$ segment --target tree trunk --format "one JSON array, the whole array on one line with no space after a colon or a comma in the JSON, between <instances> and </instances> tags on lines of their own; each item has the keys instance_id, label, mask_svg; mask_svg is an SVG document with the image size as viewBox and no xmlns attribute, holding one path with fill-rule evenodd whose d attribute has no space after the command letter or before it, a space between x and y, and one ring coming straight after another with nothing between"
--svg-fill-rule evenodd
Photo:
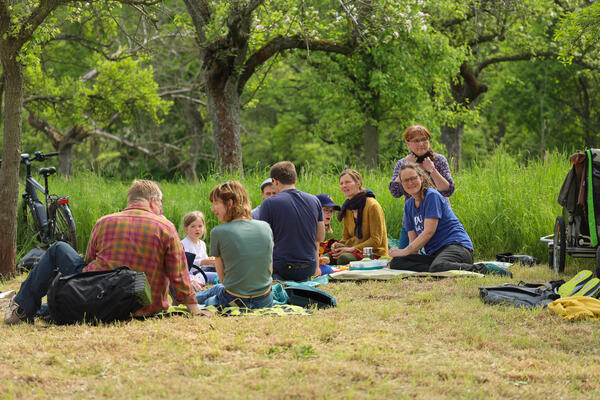
<instances>
[{"instance_id":1,"label":"tree trunk","mask_svg":"<svg viewBox=\"0 0 600 400\"><path fill-rule=\"evenodd\" d=\"M198 178L196 170L199 157L199 153L204 143L204 120L196 105L192 103L186 103L184 107L185 122L191 137L190 150L190 157L182 167L184 175L189 182L198 183Z\"/></svg>"},{"instance_id":2,"label":"tree trunk","mask_svg":"<svg viewBox=\"0 0 600 400\"><path fill-rule=\"evenodd\" d=\"M16 59L16 53L8 54L5 48L0 55L4 72L5 97L4 108L4 130L2 160L2 164L0 168L0 199L3 211L0 215L0 276L9 276L14 274L17 237L17 216L19 192L19 187L18 183L21 147L22 111L24 88L24 79L22 66Z\"/></svg>"},{"instance_id":3,"label":"tree trunk","mask_svg":"<svg viewBox=\"0 0 600 400\"><path fill-rule=\"evenodd\" d=\"M68 140L64 140L59 143L57 151L59 152L58 159L58 171L60 175L66 177L70 177L72 173L73 154L73 147L74 143Z\"/></svg>"},{"instance_id":4,"label":"tree trunk","mask_svg":"<svg viewBox=\"0 0 600 400\"><path fill-rule=\"evenodd\" d=\"M453 173L458 171L460 165L462 150L462 138L463 134L464 124L461 123L455 127L447 126L442 126L441 131L441 141L446 147L447 152L446 157L448 158L449 162L452 167Z\"/></svg>"},{"instance_id":5,"label":"tree trunk","mask_svg":"<svg viewBox=\"0 0 600 400\"><path fill-rule=\"evenodd\" d=\"M367 120L364 125L363 129L364 151L366 167L369 169L378 169L378 154L379 150L378 141L379 141L378 134L379 136L378 126L374 125L368 120Z\"/></svg>"},{"instance_id":6,"label":"tree trunk","mask_svg":"<svg viewBox=\"0 0 600 400\"><path fill-rule=\"evenodd\" d=\"M210 114L213 125L213 130L217 155L217 159L221 172L238 172L243 174L242 151L240 132L240 118L241 108L238 90L238 78L232 75L224 77L220 72L215 74L210 74L207 79L207 88L208 110Z\"/></svg>"}]
</instances>

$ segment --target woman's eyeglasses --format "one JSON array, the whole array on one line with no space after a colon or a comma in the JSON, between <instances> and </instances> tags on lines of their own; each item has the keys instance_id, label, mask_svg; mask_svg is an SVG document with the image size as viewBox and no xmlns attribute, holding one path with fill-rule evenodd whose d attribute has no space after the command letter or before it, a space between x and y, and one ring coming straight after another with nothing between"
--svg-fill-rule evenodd
<instances>
[{"instance_id":1,"label":"woman's eyeglasses","mask_svg":"<svg viewBox=\"0 0 600 400\"><path fill-rule=\"evenodd\" d=\"M418 180L419 178L419 176L414 176L404 179L402 179L401 182L402 184L414 182Z\"/></svg>"},{"instance_id":2,"label":"woman's eyeglasses","mask_svg":"<svg viewBox=\"0 0 600 400\"><path fill-rule=\"evenodd\" d=\"M420 138L422 139L418 139L408 140L408 143L416 143L414 144L427 142L430 140L426 138Z\"/></svg>"}]
</instances>

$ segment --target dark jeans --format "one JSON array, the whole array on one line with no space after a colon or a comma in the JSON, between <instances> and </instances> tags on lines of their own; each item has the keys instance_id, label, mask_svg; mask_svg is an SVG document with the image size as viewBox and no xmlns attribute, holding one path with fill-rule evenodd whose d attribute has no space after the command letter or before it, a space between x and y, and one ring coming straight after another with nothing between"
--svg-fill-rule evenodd
<instances>
[{"instance_id":1,"label":"dark jeans","mask_svg":"<svg viewBox=\"0 0 600 400\"><path fill-rule=\"evenodd\" d=\"M309 280L314 274L316 270L316 264L312 266L308 264L301 264L299 265L283 265L278 268L274 268L273 279L277 280L288 281L292 281L301 282Z\"/></svg>"},{"instance_id":2,"label":"dark jeans","mask_svg":"<svg viewBox=\"0 0 600 400\"><path fill-rule=\"evenodd\" d=\"M47 251L33 268L26 279L22 284L19 291L14 300L25 312L27 318L32 318L40 308L41 304L41 299L45 296L57 270L64 275L69 275L81 272L86 265L84 261L81 257L69 244L62 242L56 242L49 247Z\"/></svg>"},{"instance_id":3,"label":"dark jeans","mask_svg":"<svg viewBox=\"0 0 600 400\"><path fill-rule=\"evenodd\" d=\"M390 269L405 270L421 272L439 272L451 270L463 270L483 273L483 267L477 264L473 264L473 256L471 251L460 245L455 244L444 247L432 255L426 255L416 254L393 258L390 263Z\"/></svg>"},{"instance_id":4,"label":"dark jeans","mask_svg":"<svg viewBox=\"0 0 600 400\"><path fill-rule=\"evenodd\" d=\"M196 292L197 303L201 305L203 304L208 306L213 305L215 306L220 305L226 307L232 305L231 302L237 299L239 297L234 296L227 292L222 284L218 284L209 289L201 292ZM266 295L252 298L239 298L243 302L247 309L255 309L269 307L273 306L273 298L272 291L269 291Z\"/></svg>"}]
</instances>

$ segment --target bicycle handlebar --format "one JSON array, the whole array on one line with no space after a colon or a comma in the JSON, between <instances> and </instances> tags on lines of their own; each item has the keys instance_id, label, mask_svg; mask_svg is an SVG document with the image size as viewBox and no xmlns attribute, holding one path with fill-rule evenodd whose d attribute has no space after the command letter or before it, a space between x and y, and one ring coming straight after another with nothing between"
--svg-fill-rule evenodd
<instances>
[{"instance_id":1,"label":"bicycle handlebar","mask_svg":"<svg viewBox=\"0 0 600 400\"><path fill-rule=\"evenodd\" d=\"M21 156L21 163L27 164L31 162L32 161L44 161L48 158L60 155L59 154L58 152L45 153L45 154L37 150L31 158L29 153L22 153ZM2 159L0 159L0 166L2 162Z\"/></svg>"}]
</instances>

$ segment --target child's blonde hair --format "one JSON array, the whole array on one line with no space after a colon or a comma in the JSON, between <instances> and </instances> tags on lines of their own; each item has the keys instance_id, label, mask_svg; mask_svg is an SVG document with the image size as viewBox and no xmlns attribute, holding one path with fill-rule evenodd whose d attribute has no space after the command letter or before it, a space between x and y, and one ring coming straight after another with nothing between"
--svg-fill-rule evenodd
<instances>
[{"instance_id":1,"label":"child's blonde hair","mask_svg":"<svg viewBox=\"0 0 600 400\"><path fill-rule=\"evenodd\" d=\"M206 236L206 222L205 215L200 211L191 211L184 216L183 223L184 228L186 228L194 222L198 220L202 221L204 225L204 232L201 237L203 240Z\"/></svg>"}]
</instances>

